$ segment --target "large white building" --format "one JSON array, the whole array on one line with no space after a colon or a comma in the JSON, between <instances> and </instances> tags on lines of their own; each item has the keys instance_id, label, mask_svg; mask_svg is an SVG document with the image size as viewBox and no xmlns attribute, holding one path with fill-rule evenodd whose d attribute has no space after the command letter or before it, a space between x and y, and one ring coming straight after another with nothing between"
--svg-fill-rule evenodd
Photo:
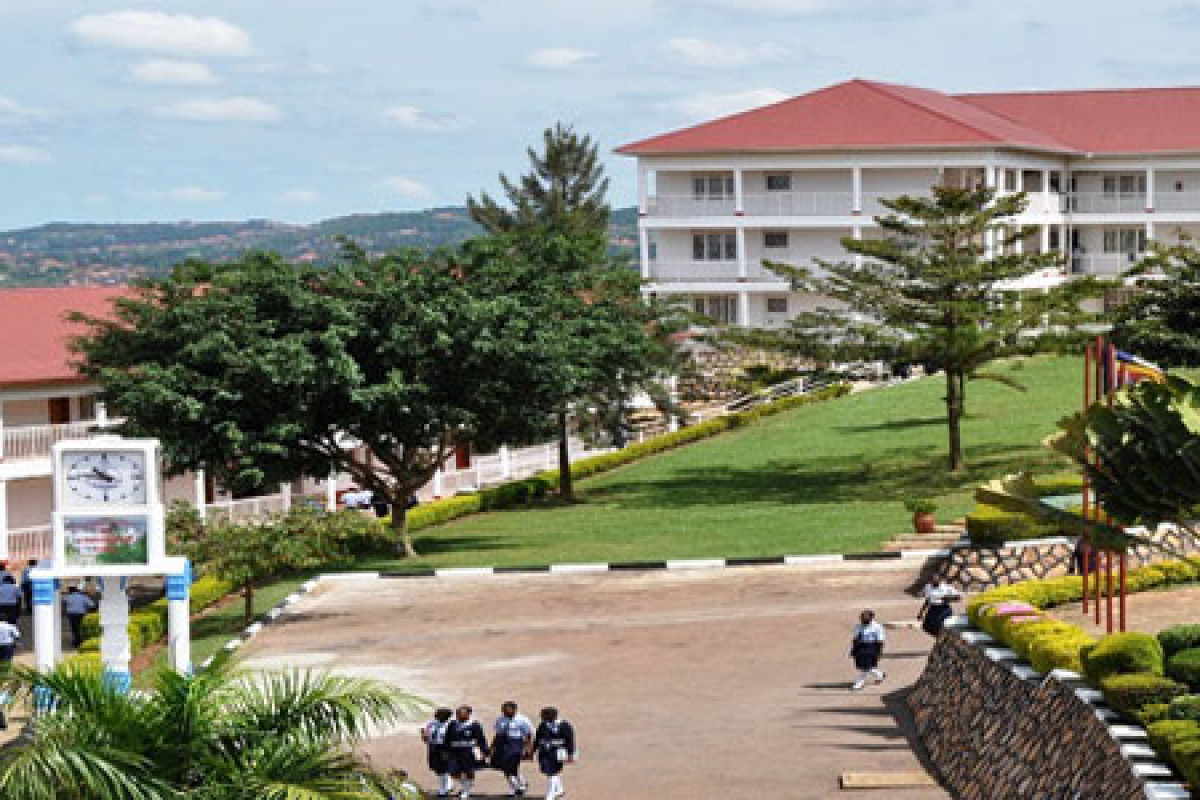
<instances>
[{"instance_id":1,"label":"large white building","mask_svg":"<svg viewBox=\"0 0 1200 800\"><path fill-rule=\"evenodd\" d=\"M761 327L779 326L817 299L790 291L788 283L762 265L764 259L810 267L814 256L835 261L848 259L840 239L878 236L874 216L885 211L878 200L902 194L928 194L932 185L989 186L1000 192L1027 192L1030 204L1017 223L1036 226L1037 233L1019 245L1032 251L1062 253L1066 273L1115 275L1129 268L1150 241L1200 233L1200 88L953 94L855 79L761 108L625 145L617 152L638 158L640 260L647 293L686 297L692 308L724 322Z\"/></svg>"}]
</instances>

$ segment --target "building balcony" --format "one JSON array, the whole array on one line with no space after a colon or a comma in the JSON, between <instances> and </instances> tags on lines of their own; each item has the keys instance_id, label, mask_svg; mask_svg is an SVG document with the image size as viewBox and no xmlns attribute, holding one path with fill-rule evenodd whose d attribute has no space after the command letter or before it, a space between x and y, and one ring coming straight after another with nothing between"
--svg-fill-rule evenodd
<instances>
[{"instance_id":1,"label":"building balcony","mask_svg":"<svg viewBox=\"0 0 1200 800\"><path fill-rule=\"evenodd\" d=\"M853 212L853 194L849 192L815 192L789 191L746 194L744 198L745 210L746 215L783 217L796 216L850 216Z\"/></svg>"},{"instance_id":2,"label":"building balcony","mask_svg":"<svg viewBox=\"0 0 1200 800\"><path fill-rule=\"evenodd\" d=\"M656 217L731 217L735 214L735 204L733 196L701 196L690 194L673 195L667 194L654 196L648 198L648 215Z\"/></svg>"},{"instance_id":3,"label":"building balcony","mask_svg":"<svg viewBox=\"0 0 1200 800\"><path fill-rule=\"evenodd\" d=\"M82 439L88 438L98 430L98 423L94 419L61 424L51 424L9 427L4 427L0 436L0 461L14 461L49 458L54 444L60 441ZM107 423L111 425L120 424L118 419Z\"/></svg>"},{"instance_id":4,"label":"building balcony","mask_svg":"<svg viewBox=\"0 0 1200 800\"><path fill-rule=\"evenodd\" d=\"M1143 193L1076 192L1066 196L1066 205L1064 210L1074 214L1118 214L1145 213L1147 206L1147 195ZM1196 210L1200 210L1200 205L1196 205Z\"/></svg>"},{"instance_id":5,"label":"building balcony","mask_svg":"<svg viewBox=\"0 0 1200 800\"><path fill-rule=\"evenodd\" d=\"M748 264L745 277L739 274L739 267L737 261L697 261L671 262L651 261L647 281L654 283L787 283L786 279L763 267L758 263Z\"/></svg>"},{"instance_id":6,"label":"building balcony","mask_svg":"<svg viewBox=\"0 0 1200 800\"><path fill-rule=\"evenodd\" d=\"M1135 266L1143 255L1135 253L1102 253L1098 254L1074 254L1071 258L1071 273L1078 274L1115 277L1121 275Z\"/></svg>"}]
</instances>

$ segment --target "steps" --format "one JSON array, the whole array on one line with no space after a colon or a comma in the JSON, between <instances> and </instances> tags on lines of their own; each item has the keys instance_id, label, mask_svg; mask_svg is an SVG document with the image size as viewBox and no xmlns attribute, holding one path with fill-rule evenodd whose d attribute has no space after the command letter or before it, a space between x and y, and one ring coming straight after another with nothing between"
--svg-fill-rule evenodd
<instances>
[{"instance_id":1,"label":"steps","mask_svg":"<svg viewBox=\"0 0 1200 800\"><path fill-rule=\"evenodd\" d=\"M903 550L937 550L950 548L958 544L965 534L965 529L962 525L951 524L949 525L939 525L934 533L916 533L911 531L900 534L890 540L882 547L882 551L893 552Z\"/></svg>"}]
</instances>

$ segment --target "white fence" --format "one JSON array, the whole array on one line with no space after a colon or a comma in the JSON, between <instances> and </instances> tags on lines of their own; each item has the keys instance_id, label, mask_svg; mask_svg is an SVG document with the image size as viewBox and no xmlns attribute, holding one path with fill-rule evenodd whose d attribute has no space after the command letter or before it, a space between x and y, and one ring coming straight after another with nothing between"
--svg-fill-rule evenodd
<instances>
[{"instance_id":1,"label":"white fence","mask_svg":"<svg viewBox=\"0 0 1200 800\"><path fill-rule=\"evenodd\" d=\"M98 424L94 421L71 422L73 423L6 427L0 440L0 458L11 460L46 458L50 456L53 445L60 441L86 438Z\"/></svg>"},{"instance_id":2,"label":"white fence","mask_svg":"<svg viewBox=\"0 0 1200 800\"><path fill-rule=\"evenodd\" d=\"M44 525L31 527L7 530L7 541L8 559L15 561L26 561L33 558L44 559L51 557L52 553L52 529L50 525Z\"/></svg>"}]
</instances>

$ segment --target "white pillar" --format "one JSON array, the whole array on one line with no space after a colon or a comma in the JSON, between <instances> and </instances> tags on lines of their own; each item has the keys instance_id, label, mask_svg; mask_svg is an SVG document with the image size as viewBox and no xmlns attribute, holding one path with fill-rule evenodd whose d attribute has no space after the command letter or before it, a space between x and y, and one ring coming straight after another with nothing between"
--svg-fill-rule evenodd
<instances>
[{"instance_id":1,"label":"white pillar","mask_svg":"<svg viewBox=\"0 0 1200 800\"><path fill-rule=\"evenodd\" d=\"M189 563L182 573L167 576L166 583L168 606L168 654L170 667L180 674L190 674L192 670L190 647L190 595L191 571Z\"/></svg>"},{"instance_id":2,"label":"white pillar","mask_svg":"<svg viewBox=\"0 0 1200 800\"><path fill-rule=\"evenodd\" d=\"M52 663L57 664L62 660L63 617L61 595L58 590L59 582L55 581L53 585L51 614L53 627L53 634L51 638L53 655Z\"/></svg>"},{"instance_id":3,"label":"white pillar","mask_svg":"<svg viewBox=\"0 0 1200 800\"><path fill-rule=\"evenodd\" d=\"M336 472L330 474L329 478L325 481L326 497L326 510L334 513L337 509L337 489Z\"/></svg>"},{"instance_id":4,"label":"white pillar","mask_svg":"<svg viewBox=\"0 0 1200 800\"><path fill-rule=\"evenodd\" d=\"M1155 236L1155 224L1152 220L1148 220L1145 224L1145 236L1147 241L1153 241Z\"/></svg>"},{"instance_id":5,"label":"white pillar","mask_svg":"<svg viewBox=\"0 0 1200 800\"><path fill-rule=\"evenodd\" d=\"M739 216L744 215L744 178L742 168L734 168L734 193L735 215Z\"/></svg>"},{"instance_id":6,"label":"white pillar","mask_svg":"<svg viewBox=\"0 0 1200 800\"><path fill-rule=\"evenodd\" d=\"M997 189L997 169L989 165L984 168L984 172L985 188L992 189Z\"/></svg>"},{"instance_id":7,"label":"white pillar","mask_svg":"<svg viewBox=\"0 0 1200 800\"><path fill-rule=\"evenodd\" d=\"M852 187L852 213L856 215L861 214L863 206L862 201L862 171L860 166L854 166L851 171Z\"/></svg>"},{"instance_id":8,"label":"white pillar","mask_svg":"<svg viewBox=\"0 0 1200 800\"><path fill-rule=\"evenodd\" d=\"M512 470L511 457L509 449L506 445L502 445L499 450L499 456L501 475L502 479L507 480L512 477Z\"/></svg>"},{"instance_id":9,"label":"white pillar","mask_svg":"<svg viewBox=\"0 0 1200 800\"><path fill-rule=\"evenodd\" d=\"M750 327L750 319L749 292L743 291L738 293L738 323L743 327Z\"/></svg>"},{"instance_id":10,"label":"white pillar","mask_svg":"<svg viewBox=\"0 0 1200 800\"><path fill-rule=\"evenodd\" d=\"M9 557L8 526L8 481L0 479L0 559L7 561Z\"/></svg>"},{"instance_id":11,"label":"white pillar","mask_svg":"<svg viewBox=\"0 0 1200 800\"><path fill-rule=\"evenodd\" d=\"M201 520L205 520L207 516L207 482L205 470L201 469L194 474L193 489L194 487L194 505Z\"/></svg>"},{"instance_id":12,"label":"white pillar","mask_svg":"<svg viewBox=\"0 0 1200 800\"><path fill-rule=\"evenodd\" d=\"M99 612L101 629L100 658L106 679L123 691L129 688L131 677L130 673L131 647L128 633L129 613L129 602L124 578L108 577L101 580L102 591Z\"/></svg>"},{"instance_id":13,"label":"white pillar","mask_svg":"<svg viewBox=\"0 0 1200 800\"><path fill-rule=\"evenodd\" d=\"M862 226L854 226L852 229L852 239L861 241L863 237ZM864 261L863 255L856 253L854 256L854 261L856 268L862 269Z\"/></svg>"},{"instance_id":14,"label":"white pillar","mask_svg":"<svg viewBox=\"0 0 1200 800\"><path fill-rule=\"evenodd\" d=\"M1146 168L1146 186L1145 209L1148 212L1153 212L1155 207L1155 168ZM1149 229L1146 237L1150 237Z\"/></svg>"},{"instance_id":15,"label":"white pillar","mask_svg":"<svg viewBox=\"0 0 1200 800\"><path fill-rule=\"evenodd\" d=\"M107 406L105 402L101 400L96 400L94 405L95 411L95 421L98 427L105 427L109 424L109 420Z\"/></svg>"},{"instance_id":16,"label":"white pillar","mask_svg":"<svg viewBox=\"0 0 1200 800\"><path fill-rule=\"evenodd\" d=\"M1040 227L1041 243L1041 252L1044 254L1050 252L1050 225L1043 225Z\"/></svg>"},{"instance_id":17,"label":"white pillar","mask_svg":"<svg viewBox=\"0 0 1200 800\"><path fill-rule=\"evenodd\" d=\"M1015 192L1024 192L1024 171L1018 168L1015 172Z\"/></svg>"},{"instance_id":18,"label":"white pillar","mask_svg":"<svg viewBox=\"0 0 1200 800\"><path fill-rule=\"evenodd\" d=\"M745 231L743 227L739 226L735 232L737 256L738 281L745 281L747 277L746 242Z\"/></svg>"},{"instance_id":19,"label":"white pillar","mask_svg":"<svg viewBox=\"0 0 1200 800\"><path fill-rule=\"evenodd\" d=\"M42 672L50 671L55 667L57 650L55 639L57 628L55 624L56 610L56 588L54 579L35 577L33 581L33 614L35 661L36 668Z\"/></svg>"},{"instance_id":20,"label":"white pillar","mask_svg":"<svg viewBox=\"0 0 1200 800\"><path fill-rule=\"evenodd\" d=\"M286 512L291 510L292 504L292 486L291 482L285 482L280 484L280 490L282 510Z\"/></svg>"},{"instance_id":21,"label":"white pillar","mask_svg":"<svg viewBox=\"0 0 1200 800\"><path fill-rule=\"evenodd\" d=\"M1042 191L1043 213L1050 213L1052 209L1051 201L1050 182L1050 169L1042 169ZM1044 249L1048 250L1048 246Z\"/></svg>"},{"instance_id":22,"label":"white pillar","mask_svg":"<svg viewBox=\"0 0 1200 800\"><path fill-rule=\"evenodd\" d=\"M442 470L438 469L435 473L433 479L433 491L434 499L440 499L444 493L444 479Z\"/></svg>"},{"instance_id":23,"label":"white pillar","mask_svg":"<svg viewBox=\"0 0 1200 800\"><path fill-rule=\"evenodd\" d=\"M639 238L639 250L641 273L643 280L648 280L650 277L650 259L649 236L648 230L639 224L638 234Z\"/></svg>"},{"instance_id":24,"label":"white pillar","mask_svg":"<svg viewBox=\"0 0 1200 800\"><path fill-rule=\"evenodd\" d=\"M649 178L648 174L649 170L645 167L639 164L638 173L638 208L640 216L645 216L648 212L648 205L649 189L648 184Z\"/></svg>"}]
</instances>

